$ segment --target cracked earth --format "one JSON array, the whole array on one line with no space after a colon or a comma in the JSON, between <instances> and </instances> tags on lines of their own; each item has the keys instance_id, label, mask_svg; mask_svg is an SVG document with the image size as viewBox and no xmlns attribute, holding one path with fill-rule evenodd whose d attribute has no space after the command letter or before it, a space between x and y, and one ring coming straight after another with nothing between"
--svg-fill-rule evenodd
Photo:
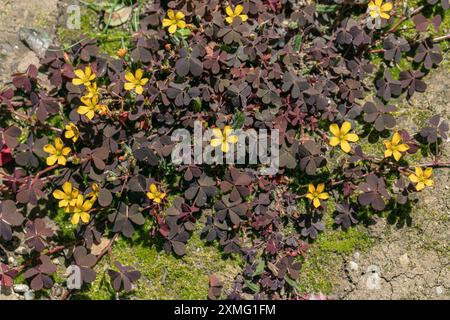
<instances>
[{"instance_id":1,"label":"cracked earth","mask_svg":"<svg viewBox=\"0 0 450 320\"><path fill-rule=\"evenodd\" d=\"M450 299L450 171L446 169L434 169L434 187L425 190L419 194L419 201L413 208L410 219L405 224L388 222L386 218L377 218L372 225L368 227L369 234L375 241L374 246L367 252L355 252L347 257L343 257L341 282L336 286L335 293L337 298L344 299ZM448 80L448 72L444 66L433 72L426 80L429 87L426 93L414 97L411 101L411 105L404 105L401 111L400 126L410 130L418 130L417 115L410 111L415 110L421 114L431 114L439 113L448 120L450 113L450 108L447 103L450 99L450 84ZM444 158L449 160L450 152L450 144L448 140L444 146Z\"/></svg>"}]
</instances>

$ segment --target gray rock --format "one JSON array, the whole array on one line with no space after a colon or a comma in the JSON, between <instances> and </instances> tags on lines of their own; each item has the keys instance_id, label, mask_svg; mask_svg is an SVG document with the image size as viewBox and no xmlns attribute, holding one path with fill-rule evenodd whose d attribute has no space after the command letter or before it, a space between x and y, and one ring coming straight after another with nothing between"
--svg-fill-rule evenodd
<instances>
[{"instance_id":1,"label":"gray rock","mask_svg":"<svg viewBox=\"0 0 450 320\"><path fill-rule=\"evenodd\" d=\"M17 284L13 286L13 288L14 292L19 293L24 293L28 291L29 291L29 286L25 284Z\"/></svg>"},{"instance_id":2,"label":"gray rock","mask_svg":"<svg viewBox=\"0 0 450 320\"><path fill-rule=\"evenodd\" d=\"M20 246L16 248L14 252L17 254L23 255L27 255L29 253L27 248L23 246Z\"/></svg>"},{"instance_id":3,"label":"gray rock","mask_svg":"<svg viewBox=\"0 0 450 320\"><path fill-rule=\"evenodd\" d=\"M29 290L25 292L24 296L25 300L34 300L35 296L34 292L30 290Z\"/></svg>"}]
</instances>

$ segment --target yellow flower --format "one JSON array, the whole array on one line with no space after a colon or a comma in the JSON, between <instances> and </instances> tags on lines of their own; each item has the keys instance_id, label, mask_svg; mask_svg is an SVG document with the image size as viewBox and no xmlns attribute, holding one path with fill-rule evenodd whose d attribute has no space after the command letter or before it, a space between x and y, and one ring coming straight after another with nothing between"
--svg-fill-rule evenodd
<instances>
[{"instance_id":1,"label":"yellow flower","mask_svg":"<svg viewBox=\"0 0 450 320\"><path fill-rule=\"evenodd\" d=\"M391 2L388 2L382 5L383 1L381 0L374 0L369 3L368 7L370 16L373 18L378 18L380 17L384 19L390 19L390 15L386 13L392 10L393 6Z\"/></svg>"},{"instance_id":2,"label":"yellow flower","mask_svg":"<svg viewBox=\"0 0 450 320\"><path fill-rule=\"evenodd\" d=\"M124 86L125 90L130 91L134 89L135 93L139 95L143 93L143 86L150 80L147 78L141 78L143 77L143 73L142 69L137 69L134 76L131 72L127 72L125 75L125 79L129 82L126 82Z\"/></svg>"},{"instance_id":3,"label":"yellow flower","mask_svg":"<svg viewBox=\"0 0 450 320\"><path fill-rule=\"evenodd\" d=\"M399 133L395 132L393 136L391 141L387 140L384 141L385 147L386 145L385 158L387 158L393 156L396 161L399 161L402 155L401 152L406 152L409 148L409 146L405 144L401 144L401 137Z\"/></svg>"},{"instance_id":4,"label":"yellow flower","mask_svg":"<svg viewBox=\"0 0 450 320\"><path fill-rule=\"evenodd\" d=\"M50 166L54 165L57 161L59 165L65 165L67 161L67 157L71 151L71 147L64 147L63 142L60 138L55 138L54 143L54 145L50 144L45 145L43 148L44 151L50 155L46 160L47 165Z\"/></svg>"},{"instance_id":5,"label":"yellow flower","mask_svg":"<svg viewBox=\"0 0 450 320\"><path fill-rule=\"evenodd\" d=\"M414 173L409 175L409 180L417 185L415 186L417 191L421 191L423 189L427 186L432 186L433 184L433 180L431 179L430 178L432 174L432 168L426 168L424 172L421 167L416 167L415 170L415 175Z\"/></svg>"},{"instance_id":6,"label":"yellow flower","mask_svg":"<svg viewBox=\"0 0 450 320\"><path fill-rule=\"evenodd\" d=\"M99 97L100 95L98 88L96 83L92 83L91 85L86 87L87 91L87 93L84 97L91 99L94 97Z\"/></svg>"},{"instance_id":7,"label":"yellow flower","mask_svg":"<svg viewBox=\"0 0 450 320\"><path fill-rule=\"evenodd\" d=\"M77 77L77 78L72 79L72 84L78 86L83 84L87 87L88 87L92 84L91 83L96 77L95 73L93 73L90 67L86 66L84 70L84 71L80 69L75 70L74 72Z\"/></svg>"},{"instance_id":8,"label":"yellow flower","mask_svg":"<svg viewBox=\"0 0 450 320\"><path fill-rule=\"evenodd\" d=\"M168 30L170 34L172 34L176 32L177 28L178 28L182 29L186 27L186 24L184 20L183 20L185 16L183 12L179 11L175 13L171 8L167 12L167 16L168 18L163 19L162 23L163 27L169 27Z\"/></svg>"},{"instance_id":9,"label":"yellow flower","mask_svg":"<svg viewBox=\"0 0 450 320\"><path fill-rule=\"evenodd\" d=\"M346 153L350 152L351 148L349 142L355 142L359 140L358 134L350 133L349 132L351 129L351 123L346 121L342 124L341 128L336 124L331 124L329 129L334 136L330 138L329 144L334 147L340 144L341 149Z\"/></svg>"},{"instance_id":10,"label":"yellow flower","mask_svg":"<svg viewBox=\"0 0 450 320\"><path fill-rule=\"evenodd\" d=\"M74 207L76 204L77 198L79 194L79 191L75 188L73 188L71 183L69 182L65 182L62 186L62 190L55 190L53 193L53 197L58 200L60 200L59 203L59 207L64 208L68 211L70 210L70 207Z\"/></svg>"},{"instance_id":11,"label":"yellow flower","mask_svg":"<svg viewBox=\"0 0 450 320\"><path fill-rule=\"evenodd\" d=\"M101 113L105 112L105 108L108 109L107 106L101 105L98 104L98 97L94 97L90 99L86 97L82 97L81 100L82 101L84 105L78 107L77 111L80 115L84 115L90 120L94 119L95 113L96 112Z\"/></svg>"},{"instance_id":12,"label":"yellow flower","mask_svg":"<svg viewBox=\"0 0 450 320\"><path fill-rule=\"evenodd\" d=\"M70 139L75 143L78 140L79 136L79 130L75 124L71 123L70 123L65 126L66 131L65 132L65 138Z\"/></svg>"},{"instance_id":13,"label":"yellow flower","mask_svg":"<svg viewBox=\"0 0 450 320\"><path fill-rule=\"evenodd\" d=\"M90 217L89 210L92 208L93 204L90 200L84 200L84 199L83 195L79 194L76 200L75 204L72 208L72 214L71 223L76 226L79 222L81 218L82 223L88 223L90 219Z\"/></svg>"},{"instance_id":14,"label":"yellow flower","mask_svg":"<svg viewBox=\"0 0 450 320\"><path fill-rule=\"evenodd\" d=\"M235 17L239 17L244 23L248 18L249 17L245 14L240 14L242 13L244 8L243 7L242 5L237 5L234 10L234 12L230 5L226 7L226 14L229 16L224 19L230 24L232 24Z\"/></svg>"},{"instance_id":15,"label":"yellow flower","mask_svg":"<svg viewBox=\"0 0 450 320\"><path fill-rule=\"evenodd\" d=\"M92 186L92 190L91 192L87 194L87 198L88 197L92 198L90 200L91 202L95 202L97 200L100 190L100 188L98 184L97 183L93 183Z\"/></svg>"},{"instance_id":16,"label":"yellow flower","mask_svg":"<svg viewBox=\"0 0 450 320\"><path fill-rule=\"evenodd\" d=\"M166 196L166 193L162 192L159 191L156 185L152 183L150 186L149 191L147 194L147 197L155 202L159 204Z\"/></svg>"},{"instance_id":17,"label":"yellow flower","mask_svg":"<svg viewBox=\"0 0 450 320\"><path fill-rule=\"evenodd\" d=\"M213 128L212 132L215 138L211 139L211 145L214 147L221 146L221 148L222 152L227 153L229 150L229 144L236 144L238 141L238 136L234 135L232 135L232 128L229 126L225 126L222 132L219 128Z\"/></svg>"},{"instance_id":18,"label":"yellow flower","mask_svg":"<svg viewBox=\"0 0 450 320\"><path fill-rule=\"evenodd\" d=\"M321 204L320 200L325 200L329 198L329 194L326 192L324 192L325 186L323 183L318 184L316 188L311 182L308 186L308 192L305 197L311 200L312 200L313 206L316 208L320 207Z\"/></svg>"}]
</instances>

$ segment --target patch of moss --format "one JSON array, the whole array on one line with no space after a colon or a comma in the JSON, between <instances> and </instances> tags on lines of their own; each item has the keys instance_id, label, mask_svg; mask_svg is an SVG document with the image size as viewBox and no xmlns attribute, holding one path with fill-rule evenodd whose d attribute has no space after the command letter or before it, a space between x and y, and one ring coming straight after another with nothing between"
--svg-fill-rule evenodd
<instances>
[{"instance_id":1,"label":"patch of moss","mask_svg":"<svg viewBox=\"0 0 450 320\"><path fill-rule=\"evenodd\" d=\"M56 31L59 42L62 44L63 48L67 48L79 41L81 36L97 40L101 51L110 55L115 56L118 49L130 46L132 41L132 35L130 31L126 29L126 26L120 27L110 28L105 32L101 31L99 25L99 16L97 12L87 7L82 7L80 26L80 30L69 29L64 26L59 26Z\"/></svg>"},{"instance_id":2,"label":"patch of moss","mask_svg":"<svg viewBox=\"0 0 450 320\"><path fill-rule=\"evenodd\" d=\"M333 221L332 217L328 215L325 219L326 225L326 230L318 236L317 240L311 245L307 253L307 256L302 266L299 279L297 280L299 292L304 292L330 294L333 292L333 288L338 282L340 278L342 265L344 261L342 255L348 255L357 250L363 252L368 250L371 246L373 242L364 229L358 227L354 227L344 231L337 229L332 229Z\"/></svg>"},{"instance_id":3,"label":"patch of moss","mask_svg":"<svg viewBox=\"0 0 450 320\"><path fill-rule=\"evenodd\" d=\"M137 299L206 299L208 290L208 279L211 274L216 274L223 278L225 283L229 285L234 278L241 270L241 261L239 256L226 256L214 245L206 245L196 231L188 242L186 255L182 257L177 257L172 254L167 254L162 248L162 244L144 237L142 232L131 241L122 239L117 241L112 250L112 257L123 264L133 266L141 272L141 278L138 282L136 288L126 297ZM98 275L96 281L82 292L74 297L80 299L111 299L115 295L109 283L109 278L106 271L112 264L113 260L109 261L105 258L96 268Z\"/></svg>"}]
</instances>

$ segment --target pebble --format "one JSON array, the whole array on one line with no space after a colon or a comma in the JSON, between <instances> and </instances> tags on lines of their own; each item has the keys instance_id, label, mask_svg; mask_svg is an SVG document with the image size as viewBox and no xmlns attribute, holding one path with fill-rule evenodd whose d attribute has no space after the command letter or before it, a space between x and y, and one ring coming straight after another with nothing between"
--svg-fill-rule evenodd
<instances>
[{"instance_id":1,"label":"pebble","mask_svg":"<svg viewBox=\"0 0 450 320\"><path fill-rule=\"evenodd\" d=\"M437 296L438 295L442 295L444 291L442 286L439 286L435 288Z\"/></svg>"},{"instance_id":2,"label":"pebble","mask_svg":"<svg viewBox=\"0 0 450 320\"><path fill-rule=\"evenodd\" d=\"M407 253L406 253L399 257L400 266L401 265L402 267L406 267L408 266L410 261L408 256Z\"/></svg>"},{"instance_id":3,"label":"pebble","mask_svg":"<svg viewBox=\"0 0 450 320\"><path fill-rule=\"evenodd\" d=\"M23 246L20 246L16 248L14 252L21 255L26 255L28 254L28 250L27 248Z\"/></svg>"},{"instance_id":4,"label":"pebble","mask_svg":"<svg viewBox=\"0 0 450 320\"><path fill-rule=\"evenodd\" d=\"M349 269L353 271L355 271L359 269L359 267L357 263L353 261L350 261L348 265Z\"/></svg>"},{"instance_id":5,"label":"pebble","mask_svg":"<svg viewBox=\"0 0 450 320\"><path fill-rule=\"evenodd\" d=\"M29 291L29 286L25 284L17 284L13 286L13 288L14 292L19 293L24 293L28 291Z\"/></svg>"},{"instance_id":6,"label":"pebble","mask_svg":"<svg viewBox=\"0 0 450 320\"><path fill-rule=\"evenodd\" d=\"M25 292L24 296L25 300L34 300L35 296L34 292L30 290L29 290Z\"/></svg>"},{"instance_id":7,"label":"pebble","mask_svg":"<svg viewBox=\"0 0 450 320\"><path fill-rule=\"evenodd\" d=\"M8 264L12 266L16 266L16 261L14 257L12 256L11 255L8 259Z\"/></svg>"},{"instance_id":8,"label":"pebble","mask_svg":"<svg viewBox=\"0 0 450 320\"><path fill-rule=\"evenodd\" d=\"M353 255L353 256L355 260L359 260L360 256L360 253L359 252L355 252Z\"/></svg>"}]
</instances>

